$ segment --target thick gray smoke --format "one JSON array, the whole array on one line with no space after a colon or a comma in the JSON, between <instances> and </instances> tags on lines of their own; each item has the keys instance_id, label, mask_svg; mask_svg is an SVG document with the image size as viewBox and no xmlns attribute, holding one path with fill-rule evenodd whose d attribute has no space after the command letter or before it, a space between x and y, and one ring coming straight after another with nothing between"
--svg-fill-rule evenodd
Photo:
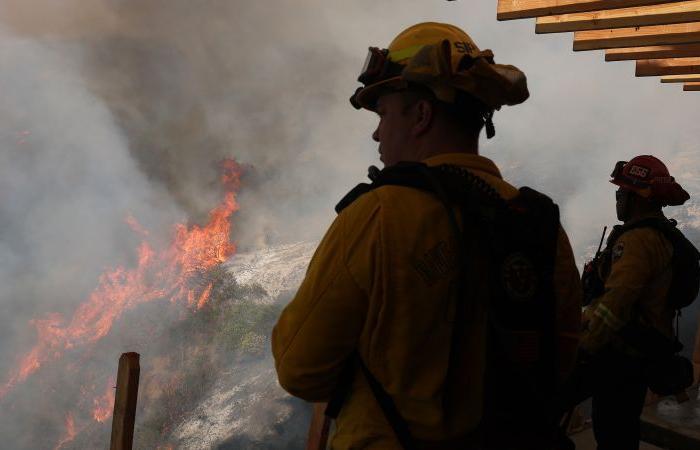
<instances>
[{"instance_id":1,"label":"thick gray smoke","mask_svg":"<svg viewBox=\"0 0 700 450\"><path fill-rule=\"evenodd\" d=\"M681 93L677 86L661 86L656 79L634 79L633 63L604 63L601 52L573 54L570 35L535 36L533 21L496 23L493 0L449 2L279 0L272 2L233 0L4 0L0 5L0 331L0 377L7 373L19 351L30 347L35 337L26 322L53 310L70 314L94 286L104 268L133 261L137 238L123 220L130 213L157 235L167 236L169 225L179 220L201 222L219 199L217 163L230 156L248 166L233 235L243 249L278 242L318 239L333 216L332 207L344 192L363 179L368 164L377 164L376 147L369 137L376 122L371 113L354 111L347 101L369 45L386 46L403 27L424 20L448 21L466 28L480 47L493 49L499 62L516 64L528 74L532 98L523 105L496 114L497 137L482 146L482 153L498 162L508 180L549 192L559 204L580 265L597 242L602 225L614 223L613 190L606 180L615 161L650 152L683 169L681 179L691 183L691 195L700 195L697 168L700 161L700 108L697 96ZM698 208L676 212L689 220L699 216Z\"/></svg>"},{"instance_id":2,"label":"thick gray smoke","mask_svg":"<svg viewBox=\"0 0 700 450\"><path fill-rule=\"evenodd\" d=\"M0 155L0 219L2 223L0 234L0 282L3 352L7 343L24 334L30 317L51 311L66 312L76 305L76 293L84 294L95 285L97 275L108 265L129 260L138 241L124 221L128 214L144 218L144 225L159 227L182 216L163 188L153 184L137 167L129 152L127 139L105 104L97 100L86 87L74 55L68 52L61 54L33 41L9 35L3 28L0 57L4 63L0 75L0 108L2 144ZM3 368L14 359L3 353ZM157 205L158 214L152 214L153 205Z\"/></svg>"},{"instance_id":3,"label":"thick gray smoke","mask_svg":"<svg viewBox=\"0 0 700 450\"><path fill-rule=\"evenodd\" d=\"M595 240L589 229L603 217L612 221L611 208L601 215L591 214L587 205L606 206L598 200L611 198L605 179L614 160L647 151L669 158L680 150L691 151L698 124L692 117L697 110L695 99L650 80L634 79L631 63L603 64L600 53L572 53L570 36L533 36L530 20L496 24L490 2L449 3L436 1L407 6L398 2L340 4L336 2L276 0L273 4L236 1L65 1L58 3L46 0L30 2L6 1L0 11L12 32L48 43L60 54L70 53L86 89L107 108L124 135L128 150L141 171L158 185L165 187L174 201L193 218L202 218L216 201L216 161L232 155L253 166L243 207L256 213L240 214L240 244L317 237L319 228L330 220L329 205L375 161L370 135L374 121L369 113L355 113L346 102L367 45L386 45L398 30L417 20L450 20L468 29L480 46L493 48L499 61L516 63L529 74L532 98L527 104L497 114L498 137L484 146L483 152L500 162L511 179L549 190L563 205L575 242Z\"/></svg>"}]
</instances>

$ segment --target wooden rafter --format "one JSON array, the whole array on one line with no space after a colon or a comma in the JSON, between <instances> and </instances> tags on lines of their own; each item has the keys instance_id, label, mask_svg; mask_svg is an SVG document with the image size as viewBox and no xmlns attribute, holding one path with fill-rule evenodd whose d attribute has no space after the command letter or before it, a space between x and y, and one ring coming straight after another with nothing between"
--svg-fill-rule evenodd
<instances>
[{"instance_id":1,"label":"wooden rafter","mask_svg":"<svg viewBox=\"0 0 700 450\"><path fill-rule=\"evenodd\" d=\"M700 72L699 74L681 75L677 75L663 76L660 81L663 83L675 83L696 82L700 82Z\"/></svg>"},{"instance_id":2,"label":"wooden rafter","mask_svg":"<svg viewBox=\"0 0 700 450\"><path fill-rule=\"evenodd\" d=\"M536 23L536 33L552 33L643 26L661 25L700 21L700 0L686 1L681 2L607 10L585 12L539 17Z\"/></svg>"},{"instance_id":3,"label":"wooden rafter","mask_svg":"<svg viewBox=\"0 0 700 450\"><path fill-rule=\"evenodd\" d=\"M691 23L615 29L597 30L575 32L574 40L574 51L646 46L683 44L688 43L700 43L700 21Z\"/></svg>"},{"instance_id":4,"label":"wooden rafter","mask_svg":"<svg viewBox=\"0 0 700 450\"><path fill-rule=\"evenodd\" d=\"M666 59L644 60L640 60L636 62L636 76L640 77L647 76L676 75L683 75L700 73L700 58L678 58L674 59Z\"/></svg>"},{"instance_id":5,"label":"wooden rafter","mask_svg":"<svg viewBox=\"0 0 700 450\"><path fill-rule=\"evenodd\" d=\"M614 49L607 49L605 55L605 61L620 61L644 59L657 59L670 58L693 57L700 57L700 44L679 44L677 45L651 46Z\"/></svg>"},{"instance_id":6,"label":"wooden rafter","mask_svg":"<svg viewBox=\"0 0 700 450\"><path fill-rule=\"evenodd\" d=\"M536 18L536 33L574 32L573 51L605 50L605 61L636 61L636 75L641 77L662 76L661 83L684 83L684 90L700 91L700 0L498 0L497 13L498 20Z\"/></svg>"},{"instance_id":7,"label":"wooden rafter","mask_svg":"<svg viewBox=\"0 0 700 450\"><path fill-rule=\"evenodd\" d=\"M562 14L591 11L623 8L630 7L675 2L679 0L592 0L498 0L497 16L498 20L508 20Z\"/></svg>"}]
</instances>

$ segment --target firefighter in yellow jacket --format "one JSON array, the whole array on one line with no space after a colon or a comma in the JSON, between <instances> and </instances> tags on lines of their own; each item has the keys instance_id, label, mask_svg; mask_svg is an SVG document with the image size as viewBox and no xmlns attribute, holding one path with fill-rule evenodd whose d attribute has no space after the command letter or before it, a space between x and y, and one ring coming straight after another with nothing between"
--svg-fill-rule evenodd
<instances>
[{"instance_id":1,"label":"firefighter in yellow jacket","mask_svg":"<svg viewBox=\"0 0 700 450\"><path fill-rule=\"evenodd\" d=\"M431 449L482 448L476 432L482 420L486 363L487 315L491 274L478 252L469 256L464 314L456 319L451 300L458 252L445 206L431 194L405 186L386 185L362 194L341 211L316 250L299 291L281 315L273 331L272 346L280 385L293 395L311 402L326 402L332 399L355 352L377 385L374 389L358 365L350 365L351 383L336 422L331 448L338 450L420 448ZM488 137L493 135L492 113L501 106L522 103L528 96L524 75L516 67L496 64L490 51L480 51L465 32L449 24L421 23L402 31L386 49L372 48L359 80L363 85L351 99L354 105L378 113L380 123L372 136L379 145L379 155L386 168L399 167L404 161L422 162L429 167L447 165L469 173L500 199L513 199L519 191L504 180L494 162L478 154L479 133L485 125ZM557 224L552 236L556 328L551 340L558 357L557 369L563 377L574 364L580 326L581 295L578 273L567 236ZM402 441L377 398L376 389L384 391L413 439L409 445ZM457 354L452 357L450 341L454 323L459 322L462 330ZM475 246L487 236L475 230L464 239Z\"/></svg>"},{"instance_id":2,"label":"firefighter in yellow jacket","mask_svg":"<svg viewBox=\"0 0 700 450\"><path fill-rule=\"evenodd\" d=\"M675 342L673 322L675 312L674 302L695 299L697 288L688 288L693 292L683 293L678 289L671 297L672 281L683 284L680 266L692 268L693 248L676 228L675 222L665 219L661 206L682 204L690 197L674 179L661 161L648 154L617 163L610 182L618 186L616 194L617 218L624 223L615 227L608 239L606 249L585 267L583 280L587 298L593 299L583 315L584 329L581 346L584 362L573 378L573 383L578 383L579 400L592 395L594 433L600 450L619 450L638 449L640 436L640 416L648 386L654 381L649 378L649 362L673 354ZM690 248L690 261L686 264L673 259L681 257ZM672 362L662 364L669 371Z\"/></svg>"}]
</instances>

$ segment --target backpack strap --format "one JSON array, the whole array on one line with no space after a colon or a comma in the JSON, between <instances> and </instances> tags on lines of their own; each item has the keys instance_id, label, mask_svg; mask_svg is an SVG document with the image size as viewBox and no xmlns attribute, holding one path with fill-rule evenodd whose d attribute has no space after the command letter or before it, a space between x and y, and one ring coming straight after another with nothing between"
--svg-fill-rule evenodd
<instances>
[{"instance_id":1,"label":"backpack strap","mask_svg":"<svg viewBox=\"0 0 700 450\"><path fill-rule=\"evenodd\" d=\"M339 214L361 196L377 188L388 185L408 187L434 194L444 204L448 205L453 202L467 197L476 202L481 202L493 207L497 206L505 207L505 202L500 196L497 191L482 179L463 168L452 165L429 166L419 162L401 162L393 166L380 170L372 165L368 170L371 183L360 183L347 193L335 207L335 211Z\"/></svg>"},{"instance_id":2,"label":"backpack strap","mask_svg":"<svg viewBox=\"0 0 700 450\"><path fill-rule=\"evenodd\" d=\"M681 233L676 227L677 223L675 220L662 217L650 217L627 224L615 226L607 242L607 246L609 247L613 246L616 242L625 232L640 228L652 228L657 230L663 234L673 245L673 240L671 235L675 232Z\"/></svg>"},{"instance_id":3,"label":"backpack strap","mask_svg":"<svg viewBox=\"0 0 700 450\"><path fill-rule=\"evenodd\" d=\"M415 446L406 421L402 418L391 397L384 389L381 384L372 374L359 356L357 355L360 367L366 379L387 420L392 428L403 450L413 450Z\"/></svg>"},{"instance_id":4,"label":"backpack strap","mask_svg":"<svg viewBox=\"0 0 700 450\"><path fill-rule=\"evenodd\" d=\"M387 185L396 185L414 188L425 191L432 191L432 186L421 174L428 170L428 166L423 163L405 162L401 162L396 165L380 170L373 166L369 166L368 173L371 183L360 183L347 193L335 207L335 211L339 214L361 196L377 188Z\"/></svg>"}]
</instances>

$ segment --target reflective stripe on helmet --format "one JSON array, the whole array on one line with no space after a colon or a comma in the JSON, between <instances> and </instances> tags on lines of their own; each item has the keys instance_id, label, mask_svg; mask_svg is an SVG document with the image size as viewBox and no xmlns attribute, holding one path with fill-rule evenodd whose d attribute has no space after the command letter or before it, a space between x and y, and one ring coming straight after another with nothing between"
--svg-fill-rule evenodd
<instances>
[{"instance_id":1,"label":"reflective stripe on helmet","mask_svg":"<svg viewBox=\"0 0 700 450\"><path fill-rule=\"evenodd\" d=\"M405 48L401 50L390 51L388 57L390 61L395 62L400 62L404 60L408 59L416 55L425 45L417 45Z\"/></svg>"}]
</instances>

